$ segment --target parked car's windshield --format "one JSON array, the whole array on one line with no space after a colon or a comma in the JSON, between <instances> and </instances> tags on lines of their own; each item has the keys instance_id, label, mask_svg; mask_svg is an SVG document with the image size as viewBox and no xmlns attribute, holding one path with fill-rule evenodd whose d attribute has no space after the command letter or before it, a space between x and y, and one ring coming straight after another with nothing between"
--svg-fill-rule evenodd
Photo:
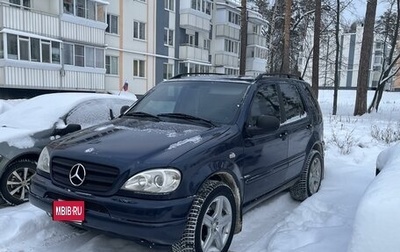
<instances>
[{"instance_id":1,"label":"parked car's windshield","mask_svg":"<svg viewBox=\"0 0 400 252\"><path fill-rule=\"evenodd\" d=\"M175 82L166 82L158 85L155 89L136 104L127 114L137 112L144 112L153 115L161 115L165 116L169 113L178 113L200 118L210 121L217 124L227 124L232 123L239 108L248 85L241 83L211 82L196 81L185 82L180 80Z\"/></svg>"}]
</instances>

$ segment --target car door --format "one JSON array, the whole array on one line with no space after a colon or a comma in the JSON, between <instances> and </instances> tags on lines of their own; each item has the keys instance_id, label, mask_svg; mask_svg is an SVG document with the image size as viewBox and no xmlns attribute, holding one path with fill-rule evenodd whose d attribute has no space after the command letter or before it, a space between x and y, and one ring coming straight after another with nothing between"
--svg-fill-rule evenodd
<instances>
[{"instance_id":1,"label":"car door","mask_svg":"<svg viewBox=\"0 0 400 252\"><path fill-rule=\"evenodd\" d=\"M306 157L306 149L312 135L312 126L311 115L306 112L304 104L298 89L294 83L281 83L279 86L282 96L282 101L284 109L284 119L283 126L287 128L288 138L289 141L288 146L288 154L289 164L286 176L286 180L290 180L300 174Z\"/></svg>"},{"instance_id":2,"label":"car door","mask_svg":"<svg viewBox=\"0 0 400 252\"><path fill-rule=\"evenodd\" d=\"M244 168L243 168L245 187L244 194L244 201L247 202L256 198L272 190L284 181L287 164L285 161L287 156L288 146L288 141L285 132L279 129L277 131L269 133L264 133L252 135L247 135L244 139ZM246 125L249 132L252 127L257 127L256 122L257 116L264 115L271 115L281 119L281 112L277 89L276 85L272 84L265 84L259 88L254 97L251 106L251 110Z\"/></svg>"}]
</instances>

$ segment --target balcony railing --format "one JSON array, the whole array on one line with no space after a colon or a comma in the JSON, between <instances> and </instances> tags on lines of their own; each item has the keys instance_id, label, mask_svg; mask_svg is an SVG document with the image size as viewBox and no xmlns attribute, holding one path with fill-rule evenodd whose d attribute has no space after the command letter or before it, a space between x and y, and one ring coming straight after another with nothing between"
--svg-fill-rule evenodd
<instances>
[{"instance_id":1,"label":"balcony railing","mask_svg":"<svg viewBox=\"0 0 400 252\"><path fill-rule=\"evenodd\" d=\"M0 2L0 28L7 28L15 30L23 31L29 33L34 33L40 35L52 37L59 37L60 33L59 20L57 15L53 15L33 10L26 7L22 8L17 7L4 2Z\"/></svg>"},{"instance_id":2,"label":"balcony railing","mask_svg":"<svg viewBox=\"0 0 400 252\"><path fill-rule=\"evenodd\" d=\"M209 51L205 49L191 46L189 45L182 45L180 46L179 47L179 54L181 59L188 59L197 61L208 62Z\"/></svg>"}]
</instances>

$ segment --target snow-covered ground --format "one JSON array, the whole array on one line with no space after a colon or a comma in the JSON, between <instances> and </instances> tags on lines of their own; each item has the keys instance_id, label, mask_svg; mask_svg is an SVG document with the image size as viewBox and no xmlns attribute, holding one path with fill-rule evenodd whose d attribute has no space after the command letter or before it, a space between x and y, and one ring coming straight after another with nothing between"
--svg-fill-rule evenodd
<instances>
[{"instance_id":1,"label":"snow-covered ground","mask_svg":"<svg viewBox=\"0 0 400 252\"><path fill-rule=\"evenodd\" d=\"M234 237L230 252L275 252L302 251L312 252L321 251L328 252L357 251L398 251L400 241L394 241L385 247L380 247L376 244L391 234L398 235L400 227L400 217L395 217L400 206L400 200L391 201L383 197L374 197L380 194L384 195L388 185L399 185L393 176L400 173L396 168L396 162L390 160L400 153L400 147L386 151L380 157L379 165L385 166L381 174L375 178L376 161L379 154L395 143L386 143L384 139L399 138L400 126L400 93L385 93L381 105L379 112L357 117L352 116L355 98L355 91L339 91L338 116L331 116L333 92L328 90L321 90L319 99L324 115L326 150L325 155L325 177L318 193L301 203L291 200L289 193L282 193L270 199L244 215L244 224L242 232ZM79 230L62 223L52 221L43 211L26 203L16 207L0 207L0 252L28 251L105 251L129 251L133 252L162 251L164 249L144 247L133 242L89 231ZM393 198L398 198L400 187L393 186L390 192ZM383 214L370 220L372 213L368 210L373 205L373 210ZM369 93L369 99L374 94ZM374 198L368 195L372 192ZM372 234L376 239L370 239Z\"/></svg>"}]
</instances>

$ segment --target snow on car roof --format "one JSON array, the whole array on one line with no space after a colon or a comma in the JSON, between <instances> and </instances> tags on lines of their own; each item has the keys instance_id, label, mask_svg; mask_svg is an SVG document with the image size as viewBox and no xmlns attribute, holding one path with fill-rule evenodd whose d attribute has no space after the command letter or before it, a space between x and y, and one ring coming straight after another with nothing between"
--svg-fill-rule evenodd
<instances>
[{"instance_id":1,"label":"snow on car roof","mask_svg":"<svg viewBox=\"0 0 400 252\"><path fill-rule=\"evenodd\" d=\"M14 107L1 114L0 115L0 126L5 126L15 128L26 128L31 129L35 128L46 129L52 127L56 121L67 113L72 108L84 101L95 99L100 99L111 98L129 100L134 101L126 97L106 94L92 93L75 93L72 92L68 93L54 93L41 95L21 102Z\"/></svg>"}]
</instances>

